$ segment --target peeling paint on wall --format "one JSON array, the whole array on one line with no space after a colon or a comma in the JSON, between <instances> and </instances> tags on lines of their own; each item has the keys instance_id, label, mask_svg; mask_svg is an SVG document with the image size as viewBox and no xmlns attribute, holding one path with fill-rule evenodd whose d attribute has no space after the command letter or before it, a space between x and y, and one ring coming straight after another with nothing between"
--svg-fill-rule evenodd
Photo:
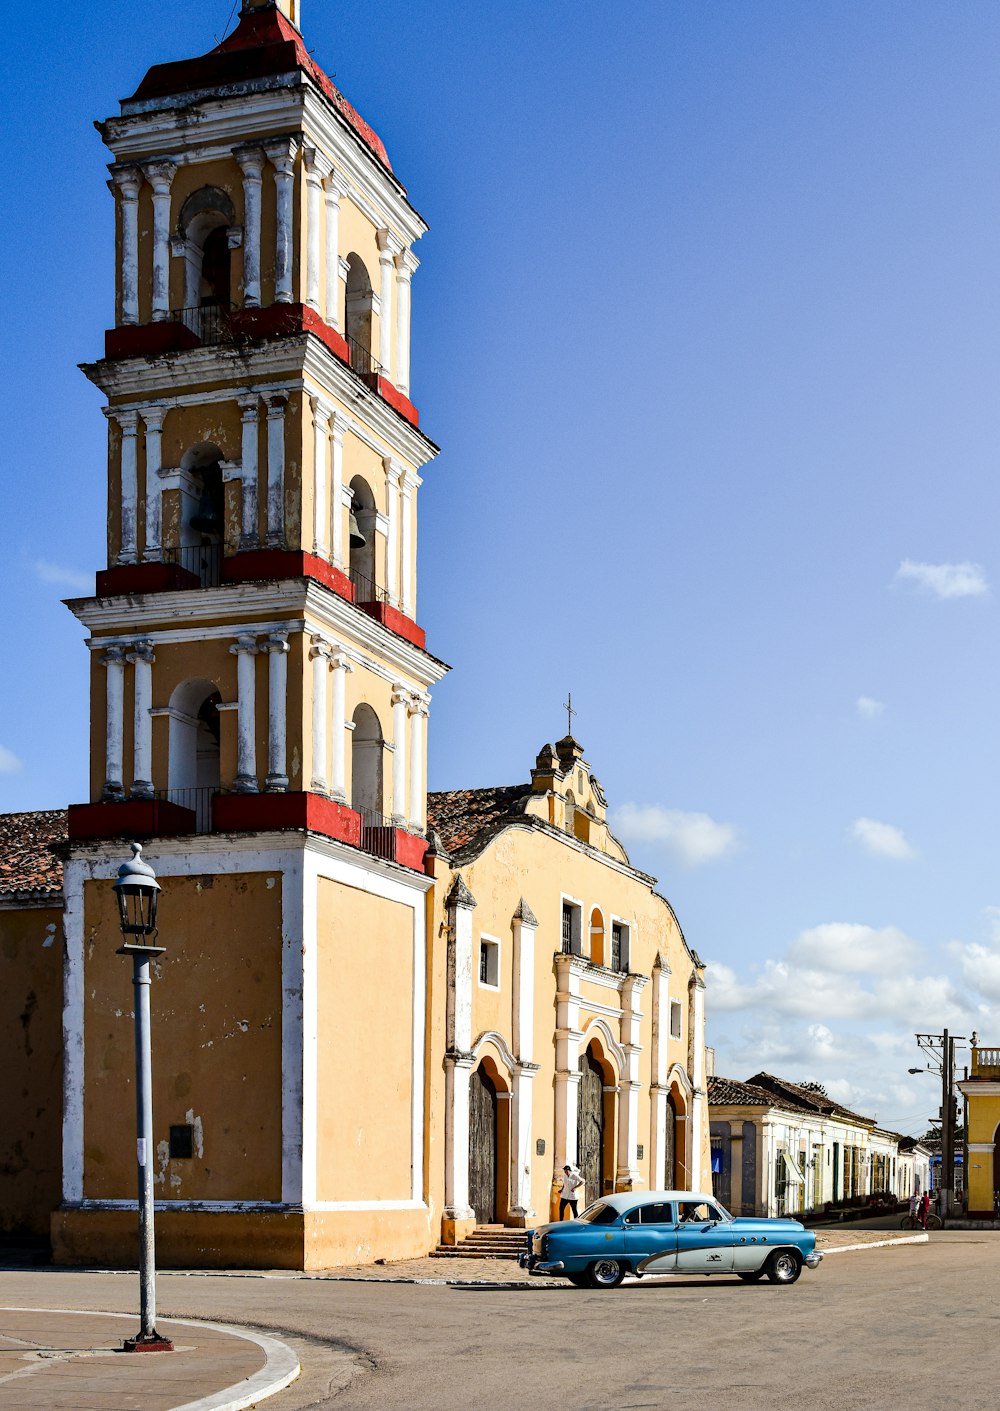
<instances>
[{"instance_id":1,"label":"peeling paint on wall","mask_svg":"<svg viewBox=\"0 0 1000 1411\"><path fill-rule=\"evenodd\" d=\"M49 923L46 927L45 935L42 943L44 949L52 946L56 937L57 927L55 923Z\"/></svg>"}]
</instances>

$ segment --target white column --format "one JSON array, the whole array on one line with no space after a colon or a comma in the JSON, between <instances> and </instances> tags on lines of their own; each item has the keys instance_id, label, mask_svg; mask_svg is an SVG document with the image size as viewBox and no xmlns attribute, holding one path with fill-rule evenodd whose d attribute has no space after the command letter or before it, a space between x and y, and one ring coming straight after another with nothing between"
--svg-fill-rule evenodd
<instances>
[{"instance_id":1,"label":"white column","mask_svg":"<svg viewBox=\"0 0 1000 1411\"><path fill-rule=\"evenodd\" d=\"M408 396L410 385L411 277L420 263L409 249L405 249L395 257L396 281L396 342L395 385L400 392Z\"/></svg>"},{"instance_id":2,"label":"white column","mask_svg":"<svg viewBox=\"0 0 1000 1411\"><path fill-rule=\"evenodd\" d=\"M346 802L346 677L352 668L345 654L336 650L330 659L333 672L332 715L331 729L332 733L331 782L330 793L332 798L339 802Z\"/></svg>"},{"instance_id":3,"label":"white column","mask_svg":"<svg viewBox=\"0 0 1000 1411\"><path fill-rule=\"evenodd\" d=\"M152 281L152 321L164 321L169 317L170 191L176 168L170 161L149 163L144 169L144 173L153 189L153 258Z\"/></svg>"},{"instance_id":4,"label":"white column","mask_svg":"<svg viewBox=\"0 0 1000 1411\"><path fill-rule=\"evenodd\" d=\"M281 303L293 302L292 282L294 218L294 167L297 143L294 138L265 146L266 154L273 165L276 193L275 300Z\"/></svg>"},{"instance_id":5,"label":"white column","mask_svg":"<svg viewBox=\"0 0 1000 1411\"><path fill-rule=\"evenodd\" d=\"M326 297L325 320L330 327L340 331L339 305L340 291L339 246L339 224L341 191L340 182L336 172L331 170L323 179L326 201Z\"/></svg>"},{"instance_id":6,"label":"white column","mask_svg":"<svg viewBox=\"0 0 1000 1411\"><path fill-rule=\"evenodd\" d=\"M537 920L526 901L522 897L512 920L513 956L512 1040L514 1053L518 1060L513 1079L511 1113L511 1214L524 1221L535 1216L531 1201L531 1179L533 1116L533 1083L538 1067L533 1061L534 975L535 939Z\"/></svg>"},{"instance_id":7,"label":"white column","mask_svg":"<svg viewBox=\"0 0 1000 1411\"><path fill-rule=\"evenodd\" d=\"M564 1164L575 1164L578 1154L578 1091L581 1077L579 1067L581 1031L579 1027L580 1009L580 989L579 976L574 970L574 956L560 953L555 956L557 977L556 1032L555 1059L555 1111L553 1165L554 1173L559 1175ZM584 1195L588 1202L599 1197L603 1192L585 1190Z\"/></svg>"},{"instance_id":8,"label":"white column","mask_svg":"<svg viewBox=\"0 0 1000 1411\"><path fill-rule=\"evenodd\" d=\"M344 554L343 455L345 433L348 425L347 420L338 412L334 412L331 423L330 496L332 561L335 566L343 568L346 562Z\"/></svg>"},{"instance_id":9,"label":"white column","mask_svg":"<svg viewBox=\"0 0 1000 1411\"><path fill-rule=\"evenodd\" d=\"M102 801L117 800L124 797L123 774L123 733L125 652L121 646L109 647L99 659L107 671L106 688L106 748L105 781L101 796Z\"/></svg>"},{"instance_id":10,"label":"white column","mask_svg":"<svg viewBox=\"0 0 1000 1411\"><path fill-rule=\"evenodd\" d=\"M409 617L415 620L415 601L413 559L414 536L413 531L413 512L416 489L421 482L416 474L408 469L401 476L400 490L401 504L400 527L401 549L401 589L400 593L402 612Z\"/></svg>"},{"instance_id":11,"label":"white column","mask_svg":"<svg viewBox=\"0 0 1000 1411\"><path fill-rule=\"evenodd\" d=\"M269 546L282 545L284 538L284 507L285 417L287 394L277 393L268 397L267 430L267 449L268 455L266 505L266 539Z\"/></svg>"},{"instance_id":12,"label":"white column","mask_svg":"<svg viewBox=\"0 0 1000 1411\"><path fill-rule=\"evenodd\" d=\"M312 636L309 654L313 665L312 688L312 772L310 790L324 794L329 794L329 774L327 740L328 718L328 682L332 652L330 644L321 637Z\"/></svg>"},{"instance_id":13,"label":"white column","mask_svg":"<svg viewBox=\"0 0 1000 1411\"><path fill-rule=\"evenodd\" d=\"M120 192L121 200L121 323L125 325L138 324L138 199L143 180L142 170L134 166L126 166L113 170L113 179Z\"/></svg>"},{"instance_id":14,"label":"white column","mask_svg":"<svg viewBox=\"0 0 1000 1411\"><path fill-rule=\"evenodd\" d=\"M616 1176L616 1188L620 1190L632 1190L641 1180L637 1164L638 1110L640 1087L640 1057L642 1050L639 1042L642 1016L639 1005L641 991L648 982L645 976L629 975L622 980L621 999L621 1041L625 1056L625 1069L619 1082L618 1121L618 1162Z\"/></svg>"},{"instance_id":15,"label":"white column","mask_svg":"<svg viewBox=\"0 0 1000 1411\"><path fill-rule=\"evenodd\" d=\"M672 1173L665 1173L667 1107L667 1089L669 1025L669 984L670 968L664 956L658 955L652 971L652 1058L650 1160L651 1185L655 1188L664 1188L672 1184Z\"/></svg>"},{"instance_id":16,"label":"white column","mask_svg":"<svg viewBox=\"0 0 1000 1411\"><path fill-rule=\"evenodd\" d=\"M398 826L405 827L407 819L406 798L407 779L406 762L407 713L412 694L403 686L397 683L393 687L391 699L393 720L392 797L392 822Z\"/></svg>"},{"instance_id":17,"label":"white column","mask_svg":"<svg viewBox=\"0 0 1000 1411\"><path fill-rule=\"evenodd\" d=\"M143 410L142 415L146 430L145 439L145 541L143 559L155 561L161 558L162 514L162 490L160 474L162 463L162 428L167 409L162 407L150 407Z\"/></svg>"},{"instance_id":18,"label":"white column","mask_svg":"<svg viewBox=\"0 0 1000 1411\"><path fill-rule=\"evenodd\" d=\"M234 782L234 793L256 793L258 789L256 766L256 704L255 697L256 675L255 657L259 650L255 637L243 634L228 650L237 657L237 675L238 683L237 706L237 772Z\"/></svg>"},{"instance_id":19,"label":"white column","mask_svg":"<svg viewBox=\"0 0 1000 1411\"><path fill-rule=\"evenodd\" d=\"M269 722L268 741L269 763L268 772L265 782L265 792L283 792L288 790L287 764L287 654L289 650L287 633L272 633L266 640L262 648L269 654Z\"/></svg>"},{"instance_id":20,"label":"white column","mask_svg":"<svg viewBox=\"0 0 1000 1411\"><path fill-rule=\"evenodd\" d=\"M330 522L327 495L329 448L329 426L333 408L317 398L311 398L314 432L314 504L313 553L324 559L329 559L329 546L328 531Z\"/></svg>"},{"instance_id":21,"label":"white column","mask_svg":"<svg viewBox=\"0 0 1000 1411\"><path fill-rule=\"evenodd\" d=\"M704 1035L704 1006L705 984L699 973L694 984L692 1014L693 1040L691 1128L691 1149L689 1164L693 1189L701 1189L706 1176L703 1170L703 1148L705 1132L706 1094Z\"/></svg>"},{"instance_id":22,"label":"white column","mask_svg":"<svg viewBox=\"0 0 1000 1411\"><path fill-rule=\"evenodd\" d=\"M259 426L259 398L257 393L239 398L242 424L242 447L241 486L242 496L240 549L245 550L256 547L259 542L258 519L258 448Z\"/></svg>"},{"instance_id":23,"label":"white column","mask_svg":"<svg viewBox=\"0 0 1000 1411\"><path fill-rule=\"evenodd\" d=\"M120 546L117 558L118 564L135 563L137 556L136 521L137 513L137 445L138 413L134 411L116 411L105 409L105 416L118 422L121 432L120 476L121 484L120 506L121 516Z\"/></svg>"},{"instance_id":24,"label":"white column","mask_svg":"<svg viewBox=\"0 0 1000 1411\"><path fill-rule=\"evenodd\" d=\"M131 652L126 653L126 660L134 665L133 684L134 688L133 779L131 794L134 798L151 799L154 795L151 774L152 736L152 666L155 660L151 642L136 642Z\"/></svg>"},{"instance_id":25,"label":"white column","mask_svg":"<svg viewBox=\"0 0 1000 1411\"><path fill-rule=\"evenodd\" d=\"M402 466L387 456L384 460L387 484L387 510L388 528L386 550L386 590L389 601L394 607L399 607L399 489L402 472Z\"/></svg>"},{"instance_id":26,"label":"white column","mask_svg":"<svg viewBox=\"0 0 1000 1411\"><path fill-rule=\"evenodd\" d=\"M263 151L258 148L238 148L233 151L243 173L244 209L243 265L243 283L244 305L248 307L259 307L261 302L261 206L262 174L266 159Z\"/></svg>"},{"instance_id":27,"label":"white column","mask_svg":"<svg viewBox=\"0 0 1000 1411\"><path fill-rule=\"evenodd\" d=\"M376 232L379 251L380 277L379 360L386 376L391 378L392 330L392 299L394 264L395 255L400 251L400 244L391 234L388 229L383 228Z\"/></svg>"},{"instance_id":28,"label":"white column","mask_svg":"<svg viewBox=\"0 0 1000 1411\"><path fill-rule=\"evenodd\" d=\"M324 170L327 164L314 147L303 147L303 158L307 191L306 268L306 303L316 311L320 312L320 217Z\"/></svg>"},{"instance_id":29,"label":"white column","mask_svg":"<svg viewBox=\"0 0 1000 1411\"><path fill-rule=\"evenodd\" d=\"M429 698L416 695L410 704L409 772L409 819L411 830L418 832L423 832L424 798L423 780L424 736L424 722L429 716L427 705Z\"/></svg>"},{"instance_id":30,"label":"white column","mask_svg":"<svg viewBox=\"0 0 1000 1411\"><path fill-rule=\"evenodd\" d=\"M448 914L448 936L446 1022L445 1199L444 1218L455 1220L474 1219L474 1212L469 1204L469 1090L473 1059L471 1054L472 1032L473 933L472 916L476 901L460 876L456 877L447 900Z\"/></svg>"}]
</instances>

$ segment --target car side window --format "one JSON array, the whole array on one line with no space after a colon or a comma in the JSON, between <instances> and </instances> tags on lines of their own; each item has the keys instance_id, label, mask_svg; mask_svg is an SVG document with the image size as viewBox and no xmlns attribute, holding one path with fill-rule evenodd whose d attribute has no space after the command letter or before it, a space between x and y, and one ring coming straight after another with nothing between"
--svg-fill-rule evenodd
<instances>
[{"instance_id":1,"label":"car side window","mask_svg":"<svg viewBox=\"0 0 1000 1411\"><path fill-rule=\"evenodd\" d=\"M678 1208L678 1219L680 1223L687 1223L704 1222L713 1218L713 1213L705 1202L680 1202Z\"/></svg>"},{"instance_id":2,"label":"car side window","mask_svg":"<svg viewBox=\"0 0 1000 1411\"><path fill-rule=\"evenodd\" d=\"M667 1202L653 1202L643 1206L640 1211L641 1223L645 1225L652 1224L662 1224L673 1223L672 1205Z\"/></svg>"},{"instance_id":3,"label":"car side window","mask_svg":"<svg viewBox=\"0 0 1000 1411\"><path fill-rule=\"evenodd\" d=\"M643 1212L643 1207L635 1207L624 1215L624 1223L627 1225L635 1225L641 1223Z\"/></svg>"}]
</instances>

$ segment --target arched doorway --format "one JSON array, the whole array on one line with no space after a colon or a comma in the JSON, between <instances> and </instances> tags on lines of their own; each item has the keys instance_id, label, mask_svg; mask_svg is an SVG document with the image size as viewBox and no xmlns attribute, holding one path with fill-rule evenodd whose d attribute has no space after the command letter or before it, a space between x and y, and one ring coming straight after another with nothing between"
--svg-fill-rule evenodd
<instances>
[{"instance_id":1,"label":"arched doorway","mask_svg":"<svg viewBox=\"0 0 1000 1411\"><path fill-rule=\"evenodd\" d=\"M222 696L214 683L204 678L194 678L179 685L170 697L167 791L170 800L195 811L197 832L209 832L211 812L211 796L220 789L220 718L218 708Z\"/></svg>"},{"instance_id":2,"label":"arched doorway","mask_svg":"<svg viewBox=\"0 0 1000 1411\"><path fill-rule=\"evenodd\" d=\"M668 1093L666 1103L665 1137L664 1150L664 1188L669 1189L677 1189L676 1172L676 1141L677 1107L672 1093Z\"/></svg>"},{"instance_id":3,"label":"arched doorway","mask_svg":"<svg viewBox=\"0 0 1000 1411\"><path fill-rule=\"evenodd\" d=\"M994 1143L993 1158L993 1188L994 1196L997 1191L1000 1191L1000 1125L998 1125L993 1138Z\"/></svg>"},{"instance_id":4,"label":"arched doorway","mask_svg":"<svg viewBox=\"0 0 1000 1411\"><path fill-rule=\"evenodd\" d=\"M604 1096L605 1076L603 1067L589 1047L579 1060L580 1080L578 1091L578 1135L577 1164L585 1183L585 1200L589 1203L600 1197L604 1190L606 1121Z\"/></svg>"},{"instance_id":5,"label":"arched doorway","mask_svg":"<svg viewBox=\"0 0 1000 1411\"><path fill-rule=\"evenodd\" d=\"M360 704L354 714L354 729L352 733L352 807L362 814L369 826L380 825L383 800L383 735L378 717L373 709L365 704Z\"/></svg>"},{"instance_id":6,"label":"arched doorway","mask_svg":"<svg viewBox=\"0 0 1000 1411\"><path fill-rule=\"evenodd\" d=\"M360 256L353 252L347 258L347 270L345 312L346 332L349 349L351 367L360 375L371 375L375 370L372 355L372 330L373 290L366 266ZM388 317L387 310L382 316Z\"/></svg>"},{"instance_id":7,"label":"arched doorway","mask_svg":"<svg viewBox=\"0 0 1000 1411\"><path fill-rule=\"evenodd\" d=\"M349 552L349 570L358 603L376 601L375 541L377 514L374 496L370 486L363 477L358 476L351 481L352 511L357 528L360 542L351 542Z\"/></svg>"},{"instance_id":8,"label":"arched doorway","mask_svg":"<svg viewBox=\"0 0 1000 1411\"><path fill-rule=\"evenodd\" d=\"M479 1224L495 1223L497 1216L498 1155L497 1125L498 1107L497 1088L484 1065L480 1064L472 1073L470 1081L469 1124L469 1202L474 1211Z\"/></svg>"}]
</instances>

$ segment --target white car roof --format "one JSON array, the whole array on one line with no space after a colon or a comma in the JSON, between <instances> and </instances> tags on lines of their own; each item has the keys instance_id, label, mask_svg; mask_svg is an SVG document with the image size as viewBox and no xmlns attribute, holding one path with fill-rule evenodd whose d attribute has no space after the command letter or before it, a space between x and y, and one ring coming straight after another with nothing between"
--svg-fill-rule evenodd
<instances>
[{"instance_id":1,"label":"white car roof","mask_svg":"<svg viewBox=\"0 0 1000 1411\"><path fill-rule=\"evenodd\" d=\"M600 1197L591 1204L603 1203L618 1211L626 1211L643 1205L668 1201L684 1201L693 1202L710 1201L717 1204L715 1196L711 1193L692 1191L666 1190L662 1191L620 1192Z\"/></svg>"}]
</instances>

